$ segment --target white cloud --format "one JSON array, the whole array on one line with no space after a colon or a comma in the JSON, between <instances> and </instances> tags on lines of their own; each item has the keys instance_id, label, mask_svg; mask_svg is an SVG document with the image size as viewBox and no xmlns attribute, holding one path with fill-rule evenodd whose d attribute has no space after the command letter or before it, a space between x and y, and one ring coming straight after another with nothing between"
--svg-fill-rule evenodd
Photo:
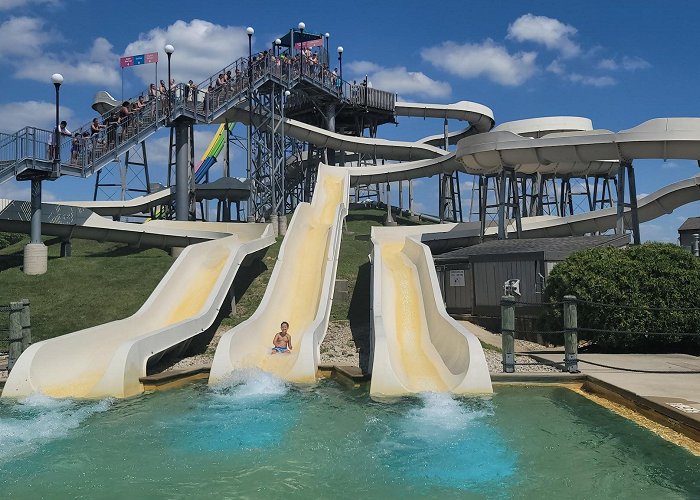
<instances>
[{"instance_id":1,"label":"white cloud","mask_svg":"<svg viewBox=\"0 0 700 500\"><path fill-rule=\"evenodd\" d=\"M348 69L361 80L366 74L373 87L403 95L423 96L433 98L448 97L451 93L451 86L445 82L434 80L421 72L408 71L405 67L386 68L367 61L356 61L348 64Z\"/></svg>"},{"instance_id":2,"label":"white cloud","mask_svg":"<svg viewBox=\"0 0 700 500\"><path fill-rule=\"evenodd\" d=\"M579 83L586 86L601 87L611 86L616 84L617 82L615 79L609 76L594 76L582 75L578 73L571 73L565 77L570 81L575 83Z\"/></svg>"},{"instance_id":3,"label":"white cloud","mask_svg":"<svg viewBox=\"0 0 700 500\"><path fill-rule=\"evenodd\" d=\"M492 40L488 39L480 44L459 44L449 41L438 46L424 49L421 53L423 59L448 72L466 78L473 78L484 76L497 83L509 86L516 86L522 84L534 74L536 69L535 60L538 55L534 52L519 52L511 55L503 46L495 44Z\"/></svg>"},{"instance_id":4,"label":"white cloud","mask_svg":"<svg viewBox=\"0 0 700 500\"><path fill-rule=\"evenodd\" d=\"M21 78L25 78L43 82L48 80L48 75L58 72L64 76L65 80L64 84L87 83L106 86L113 86L119 84L120 78L115 62L119 58L112 50L112 44L103 38L97 38L88 52L84 54L79 53L65 54L47 53L29 60L17 61L15 64L17 68L15 76Z\"/></svg>"},{"instance_id":5,"label":"white cloud","mask_svg":"<svg viewBox=\"0 0 700 500\"><path fill-rule=\"evenodd\" d=\"M616 70L620 67L619 66L615 60L610 58L608 58L600 60L597 66L599 69L610 70Z\"/></svg>"},{"instance_id":6,"label":"white cloud","mask_svg":"<svg viewBox=\"0 0 700 500\"><path fill-rule=\"evenodd\" d=\"M162 48L169 43L175 48L171 61L172 77L179 81L187 81L191 79L198 83L211 76L232 62L248 53L248 40L245 27L233 26L223 26L199 19L195 19L190 22L179 20L166 28L155 28L140 36L138 40L127 45L124 54L131 55L154 52L160 52L160 64L164 69L168 62ZM134 69L145 83L153 80L153 72L150 68L140 67Z\"/></svg>"},{"instance_id":7,"label":"white cloud","mask_svg":"<svg viewBox=\"0 0 700 500\"><path fill-rule=\"evenodd\" d=\"M3 119L0 123L0 131L7 133L15 132L28 124L39 128L52 129L55 125L55 103L43 101L25 101L23 102L15 102L0 104L0 115ZM66 120L69 124L69 129L72 129L71 122L74 117L73 111L69 108L61 106L60 115L61 120Z\"/></svg>"},{"instance_id":8,"label":"white cloud","mask_svg":"<svg viewBox=\"0 0 700 500\"><path fill-rule=\"evenodd\" d=\"M634 71L640 69L648 69L652 65L647 61L639 57L634 57L624 56L622 59L622 66L624 70L630 71Z\"/></svg>"},{"instance_id":9,"label":"white cloud","mask_svg":"<svg viewBox=\"0 0 700 500\"><path fill-rule=\"evenodd\" d=\"M517 40L518 42L528 41L541 44L551 50L556 50L560 52L562 56L566 58L578 55L581 51L580 47L570 38L577 33L577 29L572 26L563 23L558 20L544 16L537 16L528 13L515 20L508 28L508 38Z\"/></svg>"},{"instance_id":10,"label":"white cloud","mask_svg":"<svg viewBox=\"0 0 700 500\"><path fill-rule=\"evenodd\" d=\"M53 49L64 40L62 35L47 27L43 20L30 17L12 17L0 26L0 56L15 68L14 77L46 82L51 74L58 72L62 74L68 83L89 83L109 86L119 83L119 74L114 65L118 56L112 52L112 46L105 38L96 38L87 53L58 53Z\"/></svg>"},{"instance_id":11,"label":"white cloud","mask_svg":"<svg viewBox=\"0 0 700 500\"><path fill-rule=\"evenodd\" d=\"M597 66L599 69L610 70L615 70L622 69L628 71L634 71L651 67L651 64L647 61L639 57L623 56L619 63L614 59L610 58L602 59Z\"/></svg>"},{"instance_id":12,"label":"white cloud","mask_svg":"<svg viewBox=\"0 0 700 500\"><path fill-rule=\"evenodd\" d=\"M368 75L375 72L380 70L381 68L379 65L372 62L366 61L354 61L347 64L346 66L350 71L351 73L359 75Z\"/></svg>"},{"instance_id":13,"label":"white cloud","mask_svg":"<svg viewBox=\"0 0 700 500\"><path fill-rule=\"evenodd\" d=\"M565 66L559 59L555 59L547 66L546 70L550 72L560 76L565 74Z\"/></svg>"},{"instance_id":14,"label":"white cloud","mask_svg":"<svg viewBox=\"0 0 700 500\"><path fill-rule=\"evenodd\" d=\"M30 183L26 181L19 182L13 179L0 185L0 199L18 200L25 201L30 200ZM47 183L43 183L42 190L42 202L50 202L58 200L55 195L46 189Z\"/></svg>"},{"instance_id":15,"label":"white cloud","mask_svg":"<svg viewBox=\"0 0 700 500\"><path fill-rule=\"evenodd\" d=\"M3 0L0 3L0 11L13 9L27 6L32 5L59 5L60 2L57 0Z\"/></svg>"},{"instance_id":16,"label":"white cloud","mask_svg":"<svg viewBox=\"0 0 700 500\"><path fill-rule=\"evenodd\" d=\"M43 46L59 35L45 28L45 24L43 20L31 17L13 17L0 24L0 57L6 58L17 57L27 58L37 56L41 51Z\"/></svg>"},{"instance_id":17,"label":"white cloud","mask_svg":"<svg viewBox=\"0 0 700 500\"><path fill-rule=\"evenodd\" d=\"M682 165L676 162L667 160L664 160L661 165L662 170L663 169L678 169L682 167Z\"/></svg>"}]
</instances>

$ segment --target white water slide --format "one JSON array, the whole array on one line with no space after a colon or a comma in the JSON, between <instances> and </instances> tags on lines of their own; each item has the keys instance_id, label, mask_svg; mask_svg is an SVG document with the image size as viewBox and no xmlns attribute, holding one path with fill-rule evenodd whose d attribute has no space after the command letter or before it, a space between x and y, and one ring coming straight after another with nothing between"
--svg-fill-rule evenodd
<instances>
[{"instance_id":1,"label":"white water slide","mask_svg":"<svg viewBox=\"0 0 700 500\"><path fill-rule=\"evenodd\" d=\"M346 169L326 166L321 164L318 171L317 183L311 204L303 203L297 206L284 239L278 259L259 307L250 318L223 335L219 342L211 368L210 383L222 382L233 370L257 367L293 382L315 382L321 342L326 335L332 301L344 217L347 213L349 179ZM271 355L272 339L283 321L289 322L293 348L290 353Z\"/></svg>"},{"instance_id":2,"label":"white water slide","mask_svg":"<svg viewBox=\"0 0 700 500\"><path fill-rule=\"evenodd\" d=\"M263 224L208 224L217 230L212 233L222 237L187 247L178 258L141 308L130 317L33 344L20 357L11 372L2 394L3 398L23 397L38 392L54 397L93 398L134 396L144 391L139 378L145 376L148 359L175 347L210 328L229 294L235 275L240 267L263 252L274 241L271 226ZM173 222L178 227L201 227L202 223Z\"/></svg>"},{"instance_id":3,"label":"white water slide","mask_svg":"<svg viewBox=\"0 0 700 500\"><path fill-rule=\"evenodd\" d=\"M574 117L551 117L503 124L488 133L493 121L490 110L478 104L463 102L449 105L396 104L403 115L468 120L471 126L452 134L452 141L460 137L456 154L431 146L441 141L435 136L414 142L349 137L288 119L285 126L288 135L325 147L352 152L372 153L381 158L404 162L379 166L339 168L321 166L313 204L302 204L296 211L263 301L254 316L223 336L212 365L211 382L219 381L234 369L257 366L293 381L309 382L315 379L319 348L328 322L343 218L346 210L349 185L410 179L459 170L471 173L497 173L505 164L523 172L589 175L616 172L620 162L643 158L671 158L700 159L700 119L658 119L619 133L591 130L590 121ZM445 390L455 392L489 392L490 386L481 348L471 334L444 316L428 251L419 241L421 235L398 227L374 231L373 334L372 395L393 395L429 390ZM615 225L614 208L563 218L523 219L525 235L570 235L607 229ZM675 183L639 201L639 220L647 220L669 212L680 205L700 198L697 178ZM296 350L290 355L269 355L271 340L281 321L288 321ZM247 111L232 108L225 118L246 122ZM455 231L456 225L439 225L424 232ZM405 334L407 317L416 328L407 344ZM100 382L84 373L85 384L100 388ZM81 388L80 395L93 394ZM421 347L411 354L408 348Z\"/></svg>"}]
</instances>

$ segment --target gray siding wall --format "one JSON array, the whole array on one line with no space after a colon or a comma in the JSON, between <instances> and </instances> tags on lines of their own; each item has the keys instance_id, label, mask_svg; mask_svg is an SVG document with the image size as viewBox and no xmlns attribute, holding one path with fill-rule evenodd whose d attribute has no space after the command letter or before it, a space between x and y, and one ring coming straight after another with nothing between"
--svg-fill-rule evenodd
<instances>
[{"instance_id":1,"label":"gray siding wall","mask_svg":"<svg viewBox=\"0 0 700 500\"><path fill-rule=\"evenodd\" d=\"M500 300L504 293L503 284L510 279L519 279L521 297L516 300L520 302L541 303L541 289L541 281L538 277L538 273L545 274L542 263L538 261L528 260L514 260L498 262L473 262L473 275L475 294L475 308L477 309L481 306L492 307L500 305Z\"/></svg>"}]
</instances>

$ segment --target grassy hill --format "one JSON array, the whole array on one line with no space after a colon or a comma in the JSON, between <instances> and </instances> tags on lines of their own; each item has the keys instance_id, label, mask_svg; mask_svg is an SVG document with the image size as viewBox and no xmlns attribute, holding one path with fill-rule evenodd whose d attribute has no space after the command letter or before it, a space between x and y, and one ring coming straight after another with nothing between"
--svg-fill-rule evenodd
<instances>
[{"instance_id":1,"label":"grassy hill","mask_svg":"<svg viewBox=\"0 0 700 500\"><path fill-rule=\"evenodd\" d=\"M27 276L21 270L24 246L29 239L25 238L0 250L0 305L24 298L30 299L32 310L32 334L34 342L129 316L141 306L167 271L173 260L167 252L155 249L142 250L117 243L104 243L74 239L72 245L72 257L59 259L60 244L49 245L49 258L48 273L40 276ZM369 289L370 267L368 257L371 250L370 233L372 226L381 225L385 215L382 209L358 208L350 211L347 220L347 233L343 235L336 278L348 280L349 298L346 302L338 301L333 304L331 319L363 324L369 323ZM264 293L281 245L281 238L268 251L257 276L239 299L235 314L223 320L225 325L234 326L253 314ZM411 224L407 219L400 219L401 224Z\"/></svg>"}]
</instances>

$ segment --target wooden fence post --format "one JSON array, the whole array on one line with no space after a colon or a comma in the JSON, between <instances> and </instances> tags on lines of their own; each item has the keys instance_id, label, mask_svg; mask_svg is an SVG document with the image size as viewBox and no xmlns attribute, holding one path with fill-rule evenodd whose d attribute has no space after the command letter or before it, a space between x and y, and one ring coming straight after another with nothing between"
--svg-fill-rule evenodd
<instances>
[{"instance_id":1,"label":"wooden fence post","mask_svg":"<svg viewBox=\"0 0 700 500\"><path fill-rule=\"evenodd\" d=\"M563 304L565 352L564 362L566 371L570 373L579 373L578 367L577 350L578 346L577 329L577 313L576 296L566 295L563 299Z\"/></svg>"},{"instance_id":2,"label":"wooden fence post","mask_svg":"<svg viewBox=\"0 0 700 500\"><path fill-rule=\"evenodd\" d=\"M22 299L23 307L21 315L22 337L22 353L30 346L32 342L31 337L31 327L30 304L30 300L25 298L26 299Z\"/></svg>"},{"instance_id":3,"label":"wooden fence post","mask_svg":"<svg viewBox=\"0 0 700 500\"><path fill-rule=\"evenodd\" d=\"M24 305L23 302L10 302L9 323L9 346L8 367L8 371L11 371L15 363L19 357L22 351L22 323L21 318L22 310Z\"/></svg>"},{"instance_id":4,"label":"wooden fence post","mask_svg":"<svg viewBox=\"0 0 700 500\"><path fill-rule=\"evenodd\" d=\"M514 338L515 328L515 298L512 296L502 296L501 301L501 325L502 347L502 356L503 372L508 373L513 373L515 369Z\"/></svg>"}]
</instances>

